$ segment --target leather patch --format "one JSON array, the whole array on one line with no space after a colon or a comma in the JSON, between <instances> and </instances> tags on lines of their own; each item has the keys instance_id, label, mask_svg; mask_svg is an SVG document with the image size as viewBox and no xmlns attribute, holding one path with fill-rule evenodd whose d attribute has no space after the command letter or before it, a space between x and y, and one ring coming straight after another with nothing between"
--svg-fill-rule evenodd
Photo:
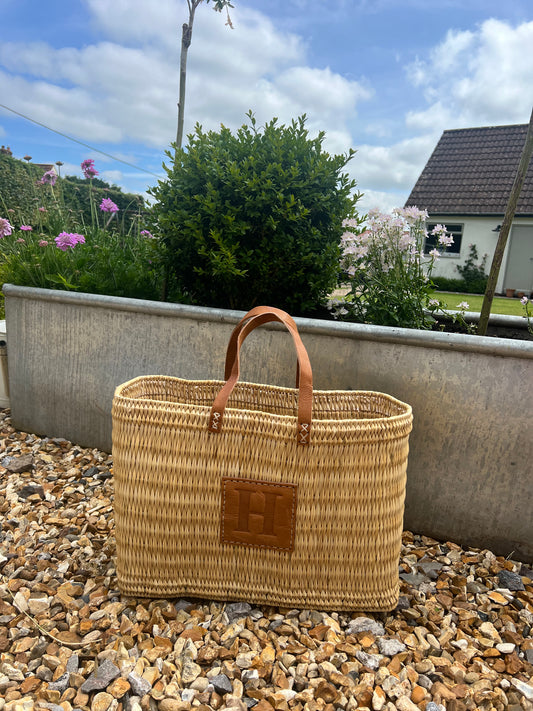
<instances>
[{"instance_id":1,"label":"leather patch","mask_svg":"<svg viewBox=\"0 0 533 711\"><path fill-rule=\"evenodd\" d=\"M297 494L297 486L293 484L279 484L256 480L222 477L221 543L234 544L287 551L293 551L294 541Z\"/></svg>"}]
</instances>

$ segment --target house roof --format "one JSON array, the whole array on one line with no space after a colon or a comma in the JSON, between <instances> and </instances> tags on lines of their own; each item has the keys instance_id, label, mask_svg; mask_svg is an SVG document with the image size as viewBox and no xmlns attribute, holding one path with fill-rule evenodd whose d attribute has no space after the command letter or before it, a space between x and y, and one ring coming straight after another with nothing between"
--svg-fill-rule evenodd
<instances>
[{"instance_id":1,"label":"house roof","mask_svg":"<svg viewBox=\"0 0 533 711\"><path fill-rule=\"evenodd\" d=\"M406 202L406 206L416 206L436 215L504 215L506 207L524 146L528 124L445 130ZM533 216L533 161L529 166L515 214L522 216Z\"/></svg>"},{"instance_id":2,"label":"house roof","mask_svg":"<svg viewBox=\"0 0 533 711\"><path fill-rule=\"evenodd\" d=\"M33 165L44 170L45 172L48 171L52 170L57 173L57 171L54 165L53 164L33 163L31 164Z\"/></svg>"}]
</instances>

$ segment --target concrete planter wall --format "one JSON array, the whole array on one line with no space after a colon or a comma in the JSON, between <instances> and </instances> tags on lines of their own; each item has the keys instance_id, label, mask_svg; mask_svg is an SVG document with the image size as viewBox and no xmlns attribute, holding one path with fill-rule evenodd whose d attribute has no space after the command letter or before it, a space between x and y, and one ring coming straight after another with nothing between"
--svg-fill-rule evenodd
<instances>
[{"instance_id":1,"label":"concrete planter wall","mask_svg":"<svg viewBox=\"0 0 533 711\"><path fill-rule=\"evenodd\" d=\"M405 527L416 532L481 547L528 561L533 561L533 436L533 342L436 333L304 319L296 319L310 356L316 389L370 389L388 393L412 404L415 420L410 449ZM111 403L115 385L140 374L167 374L190 379L222 378L225 349L232 327L243 314L239 312L9 286L5 286L10 395L14 425L21 430L69 439L77 444L111 450ZM263 328L246 341L243 351L243 379L291 386L296 368L291 338L275 326Z\"/></svg>"}]
</instances>

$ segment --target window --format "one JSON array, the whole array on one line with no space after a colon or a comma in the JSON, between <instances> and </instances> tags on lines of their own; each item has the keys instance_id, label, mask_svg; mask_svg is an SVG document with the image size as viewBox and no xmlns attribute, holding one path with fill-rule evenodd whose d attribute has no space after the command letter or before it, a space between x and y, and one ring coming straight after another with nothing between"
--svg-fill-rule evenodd
<instances>
[{"instance_id":1,"label":"window","mask_svg":"<svg viewBox=\"0 0 533 711\"><path fill-rule=\"evenodd\" d=\"M453 236L453 244L449 246L444 250L438 243L438 238L430 233L437 224L442 224L444 223L429 222L426 226L428 234L425 243L425 253L428 254L431 250L436 249L444 256L448 254L457 256L460 254L463 229L463 224L445 224L447 232Z\"/></svg>"}]
</instances>

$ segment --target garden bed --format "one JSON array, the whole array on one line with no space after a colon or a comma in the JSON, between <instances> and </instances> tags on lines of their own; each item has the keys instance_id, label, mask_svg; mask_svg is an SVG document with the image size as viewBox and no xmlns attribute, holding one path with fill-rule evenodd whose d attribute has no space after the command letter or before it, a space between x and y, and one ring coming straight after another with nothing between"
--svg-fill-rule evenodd
<instances>
[{"instance_id":1,"label":"garden bed","mask_svg":"<svg viewBox=\"0 0 533 711\"><path fill-rule=\"evenodd\" d=\"M256 607L243 603L182 600L152 600L121 597L115 576L112 459L108 454L60 439L43 438L13 429L7 409L0 412L0 511L4 520L0 532L0 710L45 708L64 711L72 709L178 711L229 708L263 711L329 711L362 707L388 711L492 709L520 711L533 708L533 572L528 566L485 550L473 549L404 532L400 566L401 590L398 608L389 614L341 613Z\"/></svg>"}]
</instances>

